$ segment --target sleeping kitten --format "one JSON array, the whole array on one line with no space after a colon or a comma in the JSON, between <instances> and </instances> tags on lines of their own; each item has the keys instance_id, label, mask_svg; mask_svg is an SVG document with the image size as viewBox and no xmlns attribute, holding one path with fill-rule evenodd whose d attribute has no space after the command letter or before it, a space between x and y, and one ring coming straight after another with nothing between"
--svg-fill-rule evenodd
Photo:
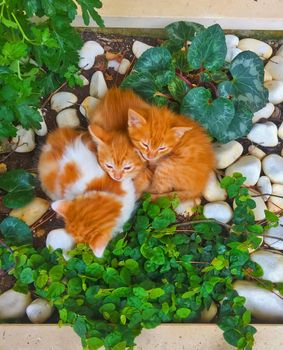
<instances>
[{"instance_id":1,"label":"sleeping kitten","mask_svg":"<svg viewBox=\"0 0 283 350\"><path fill-rule=\"evenodd\" d=\"M214 168L215 164L214 156L210 140L204 129L196 122L184 116L173 113L172 111L165 107L153 107L142 109L134 109L130 108L128 114L128 131L131 140L141 156L143 158L149 162L149 167L153 172L152 183L148 190L155 198L161 195L172 196L175 192L181 201L199 197L204 189L210 174Z\"/></svg>"},{"instance_id":2,"label":"sleeping kitten","mask_svg":"<svg viewBox=\"0 0 283 350\"><path fill-rule=\"evenodd\" d=\"M89 134L80 132L70 128L60 128L49 134L40 156L38 168L40 181L43 189L53 201L52 208L64 218L66 231L72 235L76 242L88 243L96 256L101 257L105 248L113 235L121 232L124 224L130 217L134 209L136 197L134 185L130 178L126 178L118 182L110 178L99 165L96 155L96 150Z\"/></svg>"}]
</instances>

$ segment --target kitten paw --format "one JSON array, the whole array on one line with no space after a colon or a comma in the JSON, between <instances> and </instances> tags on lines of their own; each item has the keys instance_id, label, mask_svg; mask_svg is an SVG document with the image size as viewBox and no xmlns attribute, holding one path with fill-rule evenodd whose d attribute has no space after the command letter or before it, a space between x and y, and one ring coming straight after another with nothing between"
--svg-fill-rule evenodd
<instances>
[{"instance_id":1,"label":"kitten paw","mask_svg":"<svg viewBox=\"0 0 283 350\"><path fill-rule=\"evenodd\" d=\"M102 258L103 256L103 252L104 254L105 247L93 248L91 247L92 250L94 254L97 258Z\"/></svg>"},{"instance_id":2,"label":"kitten paw","mask_svg":"<svg viewBox=\"0 0 283 350\"><path fill-rule=\"evenodd\" d=\"M185 216L185 217L193 215L194 211L194 208L199 205L200 205L201 201L201 199L199 198L195 198L197 199L188 200L180 203L178 207L174 209L177 214Z\"/></svg>"}]
</instances>

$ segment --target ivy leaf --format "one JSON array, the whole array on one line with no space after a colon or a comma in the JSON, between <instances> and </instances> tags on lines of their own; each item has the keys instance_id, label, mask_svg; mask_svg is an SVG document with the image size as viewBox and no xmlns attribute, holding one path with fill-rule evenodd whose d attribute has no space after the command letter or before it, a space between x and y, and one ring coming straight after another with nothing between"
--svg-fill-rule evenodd
<instances>
[{"instance_id":1,"label":"ivy leaf","mask_svg":"<svg viewBox=\"0 0 283 350\"><path fill-rule=\"evenodd\" d=\"M92 338L88 338L86 341L88 348L92 350L97 350L101 348L104 344L103 340L97 337L90 337Z\"/></svg>"},{"instance_id":2,"label":"ivy leaf","mask_svg":"<svg viewBox=\"0 0 283 350\"><path fill-rule=\"evenodd\" d=\"M141 72L149 72L153 73L160 72L160 71L172 69L172 58L171 54L166 48L162 47L155 47L147 50L143 53L135 65L134 70L134 71Z\"/></svg>"},{"instance_id":3,"label":"ivy leaf","mask_svg":"<svg viewBox=\"0 0 283 350\"><path fill-rule=\"evenodd\" d=\"M30 202L34 198L35 192L35 185L36 181L34 176L22 169L15 169L0 175L0 189L4 190L4 191L8 192L3 198L3 202L7 207L12 208L18 208L22 207Z\"/></svg>"},{"instance_id":4,"label":"ivy leaf","mask_svg":"<svg viewBox=\"0 0 283 350\"><path fill-rule=\"evenodd\" d=\"M186 308L179 308L176 313L177 317L182 318L186 318L190 315L191 311L190 309Z\"/></svg>"},{"instance_id":5,"label":"ivy leaf","mask_svg":"<svg viewBox=\"0 0 283 350\"><path fill-rule=\"evenodd\" d=\"M186 42L187 41L192 41L197 33L198 33L203 30L204 30L204 26L198 23L183 21L179 21L170 24L165 27L165 30L167 34L170 41L174 42L174 45L179 48L182 48Z\"/></svg>"},{"instance_id":6,"label":"ivy leaf","mask_svg":"<svg viewBox=\"0 0 283 350\"><path fill-rule=\"evenodd\" d=\"M203 87L199 87L190 90L184 98L181 104L181 113L190 116L194 119L200 122L209 132L212 136L219 140L223 138L227 129L232 121L234 117L235 111L233 102L226 98L220 97L212 101L211 91Z\"/></svg>"},{"instance_id":7,"label":"ivy leaf","mask_svg":"<svg viewBox=\"0 0 283 350\"><path fill-rule=\"evenodd\" d=\"M215 24L200 32L197 35L193 40L189 48L188 53L188 59L192 70L196 69L205 68L211 71L215 71L221 68L224 64L227 51L224 32L218 24Z\"/></svg>"},{"instance_id":8,"label":"ivy leaf","mask_svg":"<svg viewBox=\"0 0 283 350\"><path fill-rule=\"evenodd\" d=\"M2 221L0 225L0 229L1 233L5 239L5 242L9 245L18 245L31 244L32 242L32 235L31 231L29 227L26 223L21 220L14 217L7 217Z\"/></svg>"},{"instance_id":9,"label":"ivy leaf","mask_svg":"<svg viewBox=\"0 0 283 350\"><path fill-rule=\"evenodd\" d=\"M235 329L232 329L225 331L223 335L225 340L231 345L235 346L236 348L238 341L242 338L242 334L237 330Z\"/></svg>"},{"instance_id":10,"label":"ivy leaf","mask_svg":"<svg viewBox=\"0 0 283 350\"><path fill-rule=\"evenodd\" d=\"M253 113L263 108L266 104L268 100L268 90L263 85L264 68L262 60L254 53L249 51L244 51L235 57L230 66L229 70L233 79L230 81L221 82L218 87L220 95L234 99L241 107L243 109L245 108Z\"/></svg>"}]
</instances>

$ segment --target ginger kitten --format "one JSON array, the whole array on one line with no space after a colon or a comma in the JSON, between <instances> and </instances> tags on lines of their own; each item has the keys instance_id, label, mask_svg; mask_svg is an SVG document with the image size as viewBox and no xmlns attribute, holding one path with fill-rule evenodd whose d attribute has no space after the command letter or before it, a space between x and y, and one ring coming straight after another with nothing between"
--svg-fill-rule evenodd
<instances>
[{"instance_id":1,"label":"ginger kitten","mask_svg":"<svg viewBox=\"0 0 283 350\"><path fill-rule=\"evenodd\" d=\"M161 195L171 196L175 192L181 201L197 198L203 191L208 180L209 175L214 168L215 164L214 156L210 140L204 129L196 122L186 117L174 113L166 107L152 107L148 108L130 108L128 114L128 131L131 140L141 156L143 158L149 162L149 168L153 171L153 175L151 185L148 190L155 198Z\"/></svg>"},{"instance_id":2,"label":"ginger kitten","mask_svg":"<svg viewBox=\"0 0 283 350\"><path fill-rule=\"evenodd\" d=\"M81 242L88 243L96 256L101 257L105 248L112 237L122 231L123 226L130 217L135 207L136 194L133 182L129 177L118 182L109 177L101 167L97 160L95 147L89 134L80 132L70 128L60 128L49 134L40 156L38 168L40 181L43 189L53 201L52 208L64 218L66 231L72 235L77 243Z\"/></svg>"}]
</instances>

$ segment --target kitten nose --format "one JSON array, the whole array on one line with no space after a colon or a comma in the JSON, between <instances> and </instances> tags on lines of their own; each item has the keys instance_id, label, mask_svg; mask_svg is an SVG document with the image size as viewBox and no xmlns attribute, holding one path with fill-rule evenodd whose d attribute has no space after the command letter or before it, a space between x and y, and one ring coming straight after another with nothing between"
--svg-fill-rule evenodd
<instances>
[{"instance_id":1,"label":"kitten nose","mask_svg":"<svg viewBox=\"0 0 283 350\"><path fill-rule=\"evenodd\" d=\"M121 180L122 176L122 174L120 173L114 173L114 179L117 180Z\"/></svg>"},{"instance_id":2,"label":"kitten nose","mask_svg":"<svg viewBox=\"0 0 283 350\"><path fill-rule=\"evenodd\" d=\"M151 159L149 160L156 158L157 152L150 151L149 153L148 151L148 159Z\"/></svg>"}]
</instances>

